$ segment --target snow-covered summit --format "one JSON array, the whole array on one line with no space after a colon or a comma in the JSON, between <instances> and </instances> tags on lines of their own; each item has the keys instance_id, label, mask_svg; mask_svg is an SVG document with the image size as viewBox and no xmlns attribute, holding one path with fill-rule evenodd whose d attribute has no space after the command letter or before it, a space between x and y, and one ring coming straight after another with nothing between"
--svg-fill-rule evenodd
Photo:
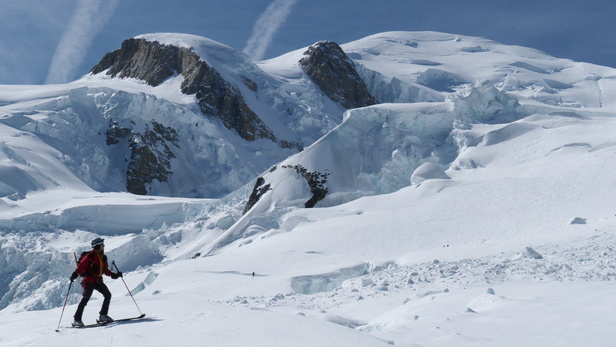
<instances>
[{"instance_id":1,"label":"snow-covered summit","mask_svg":"<svg viewBox=\"0 0 616 347\"><path fill-rule=\"evenodd\" d=\"M397 80L412 85L416 83L439 91L450 91L459 86L487 81L493 83L498 89L550 105L591 108L615 107L613 93L616 73L612 68L577 62L567 59L557 58L535 49L517 46L507 45L481 38L433 32L386 32L341 45L350 57L370 70L379 72L385 81Z\"/></svg>"},{"instance_id":2,"label":"snow-covered summit","mask_svg":"<svg viewBox=\"0 0 616 347\"><path fill-rule=\"evenodd\" d=\"M191 48L197 51L204 51L205 55L207 55L207 50L210 49L229 50L228 54L235 54L236 50L226 45L203 36L181 33L148 33L133 37L136 39L143 39L147 41L155 41L165 45L170 45L182 48Z\"/></svg>"},{"instance_id":3,"label":"snow-covered summit","mask_svg":"<svg viewBox=\"0 0 616 347\"><path fill-rule=\"evenodd\" d=\"M163 45L167 45L176 47L189 49L196 53L200 58L208 63L218 70L222 70L222 66L231 69L237 69L247 64L250 60L248 56L239 51L221 43L205 37L195 35L178 33L150 33L133 37L138 40L141 39L151 42L157 42Z\"/></svg>"}]
</instances>

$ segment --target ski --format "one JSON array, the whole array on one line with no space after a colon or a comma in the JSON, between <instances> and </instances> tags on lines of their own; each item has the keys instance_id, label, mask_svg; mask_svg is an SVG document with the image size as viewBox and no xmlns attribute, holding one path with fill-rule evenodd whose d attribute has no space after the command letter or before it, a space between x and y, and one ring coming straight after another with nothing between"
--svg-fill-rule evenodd
<instances>
[{"instance_id":1,"label":"ski","mask_svg":"<svg viewBox=\"0 0 616 347\"><path fill-rule=\"evenodd\" d=\"M87 328L100 327L108 325L112 323L129 321L143 318L147 315L144 313L139 316L126 318L118 319L112 320L114 321L104 322L99 322L97 319L97 323L87 324L81 327L78 327L73 325L67 328L71 328L80 329Z\"/></svg>"},{"instance_id":2,"label":"ski","mask_svg":"<svg viewBox=\"0 0 616 347\"><path fill-rule=\"evenodd\" d=\"M105 323L106 324L116 322L120 322L134 320L143 318L147 315L144 313L139 316L133 317L128 318L116 319L111 322Z\"/></svg>"}]
</instances>

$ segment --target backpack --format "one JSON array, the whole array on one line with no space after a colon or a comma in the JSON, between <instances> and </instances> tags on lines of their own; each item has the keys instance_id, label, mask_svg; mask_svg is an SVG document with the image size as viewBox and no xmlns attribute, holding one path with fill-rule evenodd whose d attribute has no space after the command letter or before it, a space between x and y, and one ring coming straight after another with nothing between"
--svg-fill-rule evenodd
<instances>
[{"instance_id":1,"label":"backpack","mask_svg":"<svg viewBox=\"0 0 616 347\"><path fill-rule=\"evenodd\" d=\"M75 258L78 266L85 257L89 257L92 251L83 251L78 259L77 258L75 253ZM91 261L90 262L88 269L85 273L81 274L80 277L84 277L88 275L89 275L93 265Z\"/></svg>"},{"instance_id":2,"label":"backpack","mask_svg":"<svg viewBox=\"0 0 616 347\"><path fill-rule=\"evenodd\" d=\"M78 260L76 260L78 265L81 261L82 261L84 257L88 255L91 252L89 251L83 251L80 256Z\"/></svg>"}]
</instances>

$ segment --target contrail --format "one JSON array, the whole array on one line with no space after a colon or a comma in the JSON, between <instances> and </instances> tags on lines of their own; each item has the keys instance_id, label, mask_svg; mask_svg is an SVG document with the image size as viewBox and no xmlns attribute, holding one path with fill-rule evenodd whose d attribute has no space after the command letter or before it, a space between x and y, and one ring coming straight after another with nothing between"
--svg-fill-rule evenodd
<instances>
[{"instance_id":1,"label":"contrail","mask_svg":"<svg viewBox=\"0 0 616 347\"><path fill-rule=\"evenodd\" d=\"M255 61L262 60L266 51L272 43L273 37L276 32L286 20L292 8L299 0L274 0L265 10L261 15L253 28L253 32L244 49L243 52L249 56Z\"/></svg>"},{"instance_id":2,"label":"contrail","mask_svg":"<svg viewBox=\"0 0 616 347\"><path fill-rule=\"evenodd\" d=\"M73 78L77 69L82 63L87 52L90 47L94 37L104 26L112 16L114 12L119 0L77 0L77 8L70 21L55 51L47 76L46 83L67 83Z\"/></svg>"}]
</instances>

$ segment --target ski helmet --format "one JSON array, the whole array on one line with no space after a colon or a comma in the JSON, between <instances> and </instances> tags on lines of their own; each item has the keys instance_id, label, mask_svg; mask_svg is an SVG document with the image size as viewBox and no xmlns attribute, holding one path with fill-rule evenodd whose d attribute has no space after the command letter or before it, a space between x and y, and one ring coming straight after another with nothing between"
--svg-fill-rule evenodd
<instances>
[{"instance_id":1,"label":"ski helmet","mask_svg":"<svg viewBox=\"0 0 616 347\"><path fill-rule=\"evenodd\" d=\"M95 247L100 245L104 245L104 239L100 238L95 238L91 243L92 247Z\"/></svg>"}]
</instances>

